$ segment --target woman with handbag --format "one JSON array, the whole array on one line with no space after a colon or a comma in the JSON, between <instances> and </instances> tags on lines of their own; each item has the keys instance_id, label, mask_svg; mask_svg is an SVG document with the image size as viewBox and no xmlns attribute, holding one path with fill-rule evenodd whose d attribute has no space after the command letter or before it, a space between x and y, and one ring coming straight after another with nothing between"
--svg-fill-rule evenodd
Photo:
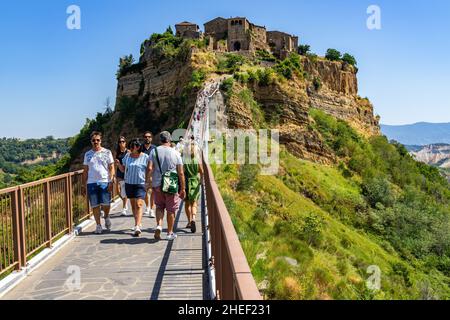
<instances>
[{"instance_id":1,"label":"woman with handbag","mask_svg":"<svg viewBox=\"0 0 450 320\"><path fill-rule=\"evenodd\" d=\"M118 164L119 169L125 173L125 186L126 194L130 201L135 221L135 226L133 229L135 237L139 237L141 233L144 202L146 195L146 183L150 176L149 173L149 156L141 151L141 144L138 139L134 139L130 143L129 147L131 152L126 155L123 159L123 165Z\"/></svg>"},{"instance_id":2,"label":"woman with handbag","mask_svg":"<svg viewBox=\"0 0 450 320\"><path fill-rule=\"evenodd\" d=\"M186 228L190 228L191 232L194 233L196 232L196 223L195 219L197 211L197 205L200 194L201 188L201 181L203 181L203 169L199 151L197 145L192 139L187 147L186 145L183 150L183 158L186 189L185 207L185 211L188 219L188 223Z\"/></svg>"}]
</instances>

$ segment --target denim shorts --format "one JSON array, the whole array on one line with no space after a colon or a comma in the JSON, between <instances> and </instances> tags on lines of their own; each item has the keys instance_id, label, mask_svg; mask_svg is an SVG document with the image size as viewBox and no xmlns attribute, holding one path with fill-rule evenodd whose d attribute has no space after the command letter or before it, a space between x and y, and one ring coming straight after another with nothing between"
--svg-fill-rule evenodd
<instances>
[{"instance_id":1,"label":"denim shorts","mask_svg":"<svg viewBox=\"0 0 450 320\"><path fill-rule=\"evenodd\" d=\"M108 183L93 183L87 185L87 191L91 207L96 208L102 205L103 206L110 206L111 200L111 194L108 190Z\"/></svg>"},{"instance_id":2,"label":"denim shorts","mask_svg":"<svg viewBox=\"0 0 450 320\"><path fill-rule=\"evenodd\" d=\"M145 184L125 184L125 187L127 198L132 199L140 199L145 200L146 194L146 189Z\"/></svg>"}]
</instances>

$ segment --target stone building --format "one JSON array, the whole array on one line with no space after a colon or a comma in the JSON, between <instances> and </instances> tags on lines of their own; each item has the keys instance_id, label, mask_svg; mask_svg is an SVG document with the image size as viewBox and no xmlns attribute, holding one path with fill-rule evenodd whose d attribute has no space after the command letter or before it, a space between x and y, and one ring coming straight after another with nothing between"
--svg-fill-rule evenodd
<instances>
[{"instance_id":1,"label":"stone building","mask_svg":"<svg viewBox=\"0 0 450 320\"><path fill-rule=\"evenodd\" d=\"M204 24L204 35L199 30L198 25L186 21L176 25L176 32L177 36L196 39L206 37L209 41L209 49L224 52L254 52L257 50L265 50L271 52L280 58L284 58L291 52L296 52L298 47L298 37L283 32L275 31L267 31L265 27L254 24L244 17L236 17L227 19L218 17Z\"/></svg>"},{"instance_id":2,"label":"stone building","mask_svg":"<svg viewBox=\"0 0 450 320\"><path fill-rule=\"evenodd\" d=\"M175 25L176 32L176 36L192 39L199 39L201 36L200 28L197 24L185 21Z\"/></svg>"},{"instance_id":3,"label":"stone building","mask_svg":"<svg viewBox=\"0 0 450 320\"><path fill-rule=\"evenodd\" d=\"M268 31L267 34L267 41L270 47L272 52L277 56L282 57L280 58L285 58L290 52L297 51L298 45L298 37L283 32L277 31Z\"/></svg>"}]
</instances>

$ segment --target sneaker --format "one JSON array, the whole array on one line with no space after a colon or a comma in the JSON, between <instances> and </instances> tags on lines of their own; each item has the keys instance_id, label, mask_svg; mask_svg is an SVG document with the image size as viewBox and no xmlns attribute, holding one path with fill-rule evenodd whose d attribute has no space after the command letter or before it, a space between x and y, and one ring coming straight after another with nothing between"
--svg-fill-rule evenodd
<instances>
[{"instance_id":1,"label":"sneaker","mask_svg":"<svg viewBox=\"0 0 450 320\"><path fill-rule=\"evenodd\" d=\"M143 216L150 216L150 210L148 208L144 211Z\"/></svg>"},{"instance_id":2,"label":"sneaker","mask_svg":"<svg viewBox=\"0 0 450 320\"><path fill-rule=\"evenodd\" d=\"M172 241L176 239L177 237L178 236L174 233L172 233L168 235L167 238L168 241Z\"/></svg>"},{"instance_id":3,"label":"sneaker","mask_svg":"<svg viewBox=\"0 0 450 320\"><path fill-rule=\"evenodd\" d=\"M108 231L112 230L111 229L112 224L111 221L110 217L106 217L108 218L105 218L105 226Z\"/></svg>"},{"instance_id":4,"label":"sneaker","mask_svg":"<svg viewBox=\"0 0 450 320\"><path fill-rule=\"evenodd\" d=\"M155 231L154 238L157 240L161 240L161 235L162 227L158 226Z\"/></svg>"},{"instance_id":5,"label":"sneaker","mask_svg":"<svg viewBox=\"0 0 450 320\"><path fill-rule=\"evenodd\" d=\"M103 210L101 210L101 217L104 218L105 214Z\"/></svg>"},{"instance_id":6,"label":"sneaker","mask_svg":"<svg viewBox=\"0 0 450 320\"><path fill-rule=\"evenodd\" d=\"M195 221L192 221L190 227L192 233L196 233L196 225Z\"/></svg>"},{"instance_id":7,"label":"sneaker","mask_svg":"<svg viewBox=\"0 0 450 320\"><path fill-rule=\"evenodd\" d=\"M156 217L155 212L154 208L153 210L152 208L150 211L150 218L155 218Z\"/></svg>"},{"instance_id":8,"label":"sneaker","mask_svg":"<svg viewBox=\"0 0 450 320\"><path fill-rule=\"evenodd\" d=\"M103 230L103 229L101 225L97 225L96 227L95 234L102 234Z\"/></svg>"},{"instance_id":9,"label":"sneaker","mask_svg":"<svg viewBox=\"0 0 450 320\"><path fill-rule=\"evenodd\" d=\"M135 229L138 227L135 226L131 229L133 232L137 230ZM138 228L142 228L142 224L138 226L140 227Z\"/></svg>"},{"instance_id":10,"label":"sneaker","mask_svg":"<svg viewBox=\"0 0 450 320\"><path fill-rule=\"evenodd\" d=\"M128 212L126 208L123 208L121 212L121 216L128 216Z\"/></svg>"},{"instance_id":11,"label":"sneaker","mask_svg":"<svg viewBox=\"0 0 450 320\"><path fill-rule=\"evenodd\" d=\"M142 232L140 228L140 226L136 226L134 231L134 235L135 237L139 237Z\"/></svg>"}]
</instances>

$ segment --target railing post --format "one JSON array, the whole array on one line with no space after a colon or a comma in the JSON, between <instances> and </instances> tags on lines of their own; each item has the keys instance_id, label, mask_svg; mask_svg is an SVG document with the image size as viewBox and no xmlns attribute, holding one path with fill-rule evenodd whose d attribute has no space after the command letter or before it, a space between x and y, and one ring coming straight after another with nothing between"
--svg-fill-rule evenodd
<instances>
[{"instance_id":1,"label":"railing post","mask_svg":"<svg viewBox=\"0 0 450 320\"><path fill-rule=\"evenodd\" d=\"M21 267L25 267L27 262L26 256L27 252L25 240L25 206L24 201L23 190L20 186L17 192L18 192L18 208L19 206L18 215L18 226L19 230L18 234L19 238L18 244L19 242L20 257L21 261L20 262Z\"/></svg>"},{"instance_id":2,"label":"railing post","mask_svg":"<svg viewBox=\"0 0 450 320\"><path fill-rule=\"evenodd\" d=\"M72 196L71 187L71 177L70 173L66 175L65 184L65 194L66 214L66 224L68 229L68 233L69 235L72 231L72 207L71 200Z\"/></svg>"},{"instance_id":3,"label":"railing post","mask_svg":"<svg viewBox=\"0 0 450 320\"><path fill-rule=\"evenodd\" d=\"M22 257L20 229L20 224L19 220L20 215L20 211L18 195L18 188L11 194L12 212L13 233L14 253L14 258L17 263L16 270L20 269L22 265Z\"/></svg>"},{"instance_id":4,"label":"railing post","mask_svg":"<svg viewBox=\"0 0 450 320\"><path fill-rule=\"evenodd\" d=\"M50 248L52 247L52 234L51 217L51 213L50 192L50 184L49 182L45 182L44 187L44 202L45 226L46 230L45 235L46 235L47 247Z\"/></svg>"}]
</instances>

